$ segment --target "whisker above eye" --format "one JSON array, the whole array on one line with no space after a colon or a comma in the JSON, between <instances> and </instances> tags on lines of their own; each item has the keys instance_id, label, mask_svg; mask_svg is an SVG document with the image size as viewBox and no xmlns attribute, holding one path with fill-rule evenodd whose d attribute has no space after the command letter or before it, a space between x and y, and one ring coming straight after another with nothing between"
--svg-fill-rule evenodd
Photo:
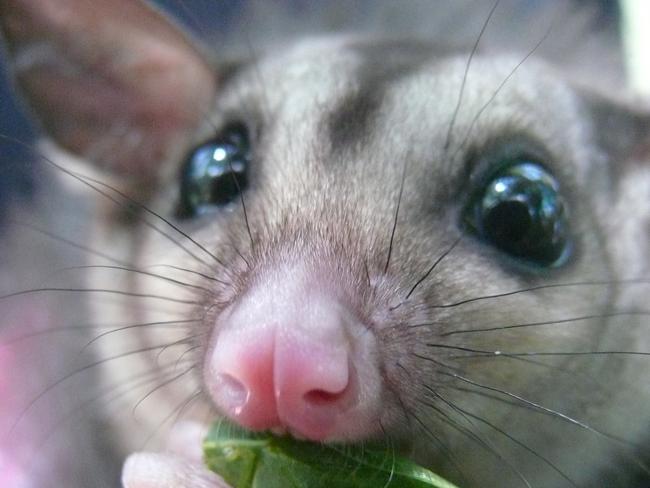
<instances>
[{"instance_id":1,"label":"whisker above eye","mask_svg":"<svg viewBox=\"0 0 650 488\"><path fill-rule=\"evenodd\" d=\"M500 3L500 0L496 0L485 19L468 57L464 70L457 100L453 112L452 117L449 123L443 148L446 150L450 146L453 131L460 109L470 68L473 60L476 55L481 40L492 18Z\"/></svg>"},{"instance_id":2,"label":"whisker above eye","mask_svg":"<svg viewBox=\"0 0 650 488\"><path fill-rule=\"evenodd\" d=\"M508 82L525 62L539 49L549 36L552 30L552 25L541 38L533 47L514 67L503 80L485 103L477 112L470 123L464 135L460 141L456 149L451 157L452 160L455 160L459 153L463 150L470 139L476 125L479 119L486 109L491 105Z\"/></svg>"}]
</instances>

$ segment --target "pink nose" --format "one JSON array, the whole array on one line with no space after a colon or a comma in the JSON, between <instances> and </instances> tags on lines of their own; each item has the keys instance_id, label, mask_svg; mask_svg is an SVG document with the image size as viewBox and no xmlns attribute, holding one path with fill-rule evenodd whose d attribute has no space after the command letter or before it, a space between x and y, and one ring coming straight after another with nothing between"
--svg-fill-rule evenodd
<instances>
[{"instance_id":1,"label":"pink nose","mask_svg":"<svg viewBox=\"0 0 650 488\"><path fill-rule=\"evenodd\" d=\"M223 316L216 335L216 342L206 364L206 383L215 402L224 414L246 428L260 430L277 428L314 441L345 436L347 412L357 406L359 394L358 381L349 339L350 325L347 310L336 301L328 299L321 293L308 293L298 286L298 289L251 292Z\"/></svg>"},{"instance_id":2,"label":"pink nose","mask_svg":"<svg viewBox=\"0 0 650 488\"><path fill-rule=\"evenodd\" d=\"M287 429L293 433L314 440L324 440L336 428L337 420L354 402L355 393L350 376L350 368L347 348L342 344L316 343L301 337L292 337L279 327L269 327L256 337L229 331L220 335L214 352L213 395L226 415L245 427L256 430L276 428Z\"/></svg>"}]
</instances>

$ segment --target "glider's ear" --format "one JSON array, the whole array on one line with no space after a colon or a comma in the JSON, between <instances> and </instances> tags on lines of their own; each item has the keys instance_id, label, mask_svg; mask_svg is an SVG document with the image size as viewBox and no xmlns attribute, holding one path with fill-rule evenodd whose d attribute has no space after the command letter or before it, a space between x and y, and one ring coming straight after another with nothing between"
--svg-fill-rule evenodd
<instances>
[{"instance_id":1,"label":"glider's ear","mask_svg":"<svg viewBox=\"0 0 650 488\"><path fill-rule=\"evenodd\" d=\"M650 164L650 104L635 106L618 103L596 95L591 94L585 97L585 102L592 121L592 126L595 132L597 145L606 153L611 165L615 166L620 170L624 170L626 166L630 164L637 165Z\"/></svg>"},{"instance_id":2,"label":"glider's ear","mask_svg":"<svg viewBox=\"0 0 650 488\"><path fill-rule=\"evenodd\" d=\"M157 163L173 154L205 115L215 94L216 80L210 66L179 28L151 7L136 0L9 0L0 2L0 26L4 35L17 81L48 135L65 149L114 173L144 181L155 177Z\"/></svg>"},{"instance_id":3,"label":"glider's ear","mask_svg":"<svg viewBox=\"0 0 650 488\"><path fill-rule=\"evenodd\" d=\"M650 187L650 104L625 105L597 96L588 96L584 98L587 111L591 118L595 144L607 160L605 183L592 191L605 193L605 197L600 199L603 203L603 231L608 233L613 237L607 241L615 248L611 254L620 262L615 266L629 277L641 276L646 277L650 275Z\"/></svg>"}]
</instances>

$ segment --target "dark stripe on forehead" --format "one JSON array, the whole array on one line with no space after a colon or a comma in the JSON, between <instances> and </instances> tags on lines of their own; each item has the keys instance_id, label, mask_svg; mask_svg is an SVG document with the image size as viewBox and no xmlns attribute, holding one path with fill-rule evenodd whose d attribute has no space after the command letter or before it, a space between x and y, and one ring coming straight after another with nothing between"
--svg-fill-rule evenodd
<instances>
[{"instance_id":1,"label":"dark stripe on forehead","mask_svg":"<svg viewBox=\"0 0 650 488\"><path fill-rule=\"evenodd\" d=\"M346 95L332 110L325 121L325 131L329 136L333 156L338 157L357 151L371 135L377 115L380 111L386 92L392 85L410 75L431 59L449 52L446 50L434 49L428 44L413 42L384 42L354 45L347 48L358 53L362 61L358 71L350 75L355 81L357 88Z\"/></svg>"},{"instance_id":2,"label":"dark stripe on forehead","mask_svg":"<svg viewBox=\"0 0 650 488\"><path fill-rule=\"evenodd\" d=\"M379 111L385 87L379 84L368 83L366 86L362 85L360 90L345 97L330 115L328 122L332 153L344 152L351 146L364 141L371 130L374 117Z\"/></svg>"}]
</instances>

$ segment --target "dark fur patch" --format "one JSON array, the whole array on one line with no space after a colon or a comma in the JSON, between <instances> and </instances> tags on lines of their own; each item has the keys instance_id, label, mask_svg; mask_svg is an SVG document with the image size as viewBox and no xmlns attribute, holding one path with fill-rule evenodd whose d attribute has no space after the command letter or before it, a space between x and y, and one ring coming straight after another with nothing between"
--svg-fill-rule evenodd
<instances>
[{"instance_id":1,"label":"dark fur patch","mask_svg":"<svg viewBox=\"0 0 650 488\"><path fill-rule=\"evenodd\" d=\"M332 151L336 153L358 142L362 142L372 129L372 123L374 116L380 108L384 90L382 86L374 86L363 89L358 93L354 93L345 98L332 113L328 122Z\"/></svg>"},{"instance_id":2,"label":"dark fur patch","mask_svg":"<svg viewBox=\"0 0 650 488\"><path fill-rule=\"evenodd\" d=\"M645 164L650 153L650 119L646 113L636 110L632 107L615 104L591 94L586 94L585 103L593 121L596 134L596 143L607 153L612 164L610 169L616 179L620 178L630 163Z\"/></svg>"},{"instance_id":3,"label":"dark fur patch","mask_svg":"<svg viewBox=\"0 0 650 488\"><path fill-rule=\"evenodd\" d=\"M352 45L351 49L358 52L364 63L353 76L358 80L358 88L344 97L330 113L326 121L326 131L329 135L333 154L337 155L361 146L371 133L376 116L381 109L386 90L393 84L417 71L424 63L444 54L450 54L451 50L435 48L426 43L393 41L380 43L373 45Z\"/></svg>"}]
</instances>

